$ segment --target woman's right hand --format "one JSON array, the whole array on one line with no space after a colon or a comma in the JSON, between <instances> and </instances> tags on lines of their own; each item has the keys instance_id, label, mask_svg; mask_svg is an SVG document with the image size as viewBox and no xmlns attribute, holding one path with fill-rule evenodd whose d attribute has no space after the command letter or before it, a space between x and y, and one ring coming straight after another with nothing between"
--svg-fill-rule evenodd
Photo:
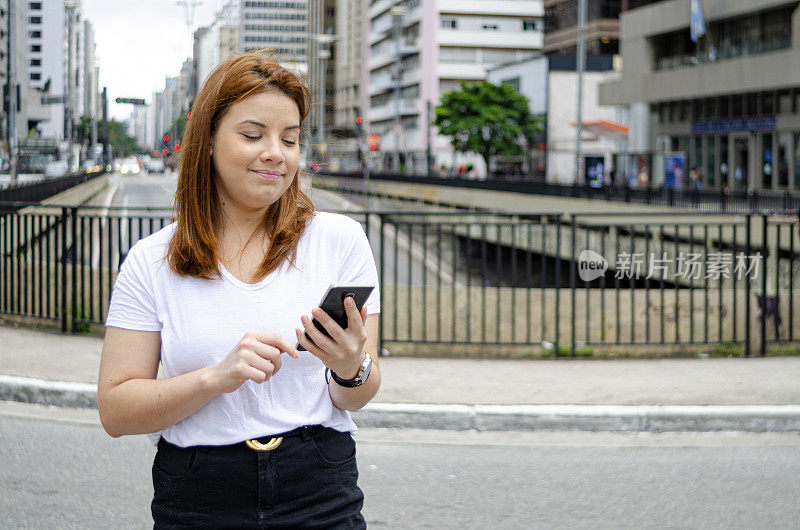
<instances>
[{"instance_id":1,"label":"woman's right hand","mask_svg":"<svg viewBox=\"0 0 800 530\"><path fill-rule=\"evenodd\" d=\"M229 393L235 391L247 380L252 380L258 383L262 383L270 379L281 367L280 354L286 352L295 359L299 358L299 352L283 337L274 333L247 332L223 361L212 367L212 385L220 393Z\"/></svg>"}]
</instances>

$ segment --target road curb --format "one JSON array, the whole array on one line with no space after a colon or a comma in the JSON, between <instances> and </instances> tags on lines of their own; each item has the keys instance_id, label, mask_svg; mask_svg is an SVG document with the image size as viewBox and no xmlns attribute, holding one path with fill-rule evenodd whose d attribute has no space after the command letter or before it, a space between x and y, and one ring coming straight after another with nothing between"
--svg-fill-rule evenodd
<instances>
[{"instance_id":1,"label":"road curb","mask_svg":"<svg viewBox=\"0 0 800 530\"><path fill-rule=\"evenodd\" d=\"M555 431L656 432L710 432L727 431L800 433L800 405L449 405L370 403L363 409L352 414L358 426L368 427L422 428L456 430L503 431L520 430Z\"/></svg>"},{"instance_id":2,"label":"road curb","mask_svg":"<svg viewBox=\"0 0 800 530\"><path fill-rule=\"evenodd\" d=\"M72 382L54 381L25 377L0 375L0 400L13 401L76 408L96 408L96 385Z\"/></svg>"},{"instance_id":3,"label":"road curb","mask_svg":"<svg viewBox=\"0 0 800 530\"><path fill-rule=\"evenodd\" d=\"M593 431L616 432L707 432L730 431L800 433L800 404L772 405L482 405L436 404L372 403L352 415L358 427L406 428L452 430L503 431ZM0 400L13 401L76 408L96 408L96 385L90 384L45 380L25 377L0 375Z\"/></svg>"}]
</instances>

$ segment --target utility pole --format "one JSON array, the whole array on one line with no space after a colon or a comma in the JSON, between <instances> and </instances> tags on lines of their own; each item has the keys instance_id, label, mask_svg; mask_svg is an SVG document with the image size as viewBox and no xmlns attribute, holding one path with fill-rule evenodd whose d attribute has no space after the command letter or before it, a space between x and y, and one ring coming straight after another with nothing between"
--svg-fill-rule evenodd
<instances>
[{"instance_id":1,"label":"utility pole","mask_svg":"<svg viewBox=\"0 0 800 530\"><path fill-rule=\"evenodd\" d=\"M17 132L16 125L17 103L16 64L15 29L15 0L8 0L8 8L7 12L8 20L8 29L7 34L8 40L7 73L8 115L8 132L9 165L11 180L16 182L17 178Z\"/></svg>"},{"instance_id":2,"label":"utility pole","mask_svg":"<svg viewBox=\"0 0 800 530\"><path fill-rule=\"evenodd\" d=\"M428 100L426 103L426 129L427 151L426 155L427 163L427 174L429 178L433 175L433 168L432 139L431 129L432 117L432 102Z\"/></svg>"},{"instance_id":3,"label":"utility pole","mask_svg":"<svg viewBox=\"0 0 800 530\"><path fill-rule=\"evenodd\" d=\"M581 146L582 126L583 74L584 74L586 49L585 40L585 28L587 16L587 9L586 0L578 0L578 41L576 63L578 91L577 100L577 120L576 127L577 133L576 138L575 179L574 184L581 184L582 166Z\"/></svg>"},{"instance_id":4,"label":"utility pole","mask_svg":"<svg viewBox=\"0 0 800 530\"><path fill-rule=\"evenodd\" d=\"M395 135L396 140L395 144L396 148L396 170L399 174L401 163L401 136L400 132L402 127L401 88L402 84L401 74L402 58L401 47L402 25L402 17L407 13L408 9L405 5L398 4L392 7L390 11L393 17L393 22L394 38L396 45L395 78L395 93L396 115Z\"/></svg>"},{"instance_id":5,"label":"utility pole","mask_svg":"<svg viewBox=\"0 0 800 530\"><path fill-rule=\"evenodd\" d=\"M108 108L107 87L104 87L102 93L102 118L103 122L102 127L103 155L103 159L104 167L109 165L111 161L110 158L109 133L108 122Z\"/></svg>"},{"instance_id":6,"label":"utility pole","mask_svg":"<svg viewBox=\"0 0 800 530\"><path fill-rule=\"evenodd\" d=\"M74 138L73 82L74 58L75 47L73 46L74 34L74 10L78 5L76 1L72 0L66 0L63 5L66 9L68 20L68 44L67 49L68 61L66 81L67 85L67 106L66 110L67 120L68 152L68 165L70 173L73 169L74 163L74 148L73 144Z\"/></svg>"}]
</instances>

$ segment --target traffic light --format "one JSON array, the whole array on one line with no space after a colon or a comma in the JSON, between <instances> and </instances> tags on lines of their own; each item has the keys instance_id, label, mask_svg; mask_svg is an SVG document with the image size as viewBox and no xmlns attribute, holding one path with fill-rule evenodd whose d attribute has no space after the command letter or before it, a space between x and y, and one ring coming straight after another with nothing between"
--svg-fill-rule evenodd
<instances>
[{"instance_id":1,"label":"traffic light","mask_svg":"<svg viewBox=\"0 0 800 530\"><path fill-rule=\"evenodd\" d=\"M356 116L355 120L356 126L356 134L358 138L362 137L364 132L363 129L363 119L361 115L360 108L356 106Z\"/></svg>"}]
</instances>

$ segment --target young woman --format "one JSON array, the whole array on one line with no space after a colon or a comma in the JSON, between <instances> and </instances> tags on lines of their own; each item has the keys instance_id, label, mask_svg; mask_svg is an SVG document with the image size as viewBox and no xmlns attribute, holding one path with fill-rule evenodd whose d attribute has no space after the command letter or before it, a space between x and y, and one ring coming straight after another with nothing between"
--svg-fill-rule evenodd
<instances>
[{"instance_id":1,"label":"young woman","mask_svg":"<svg viewBox=\"0 0 800 530\"><path fill-rule=\"evenodd\" d=\"M381 384L377 362L378 276L366 235L358 222L341 215L316 211L298 184L301 126L309 110L309 91L292 72L254 53L223 62L209 77L195 101L182 145L179 180L175 201L177 222L132 246L117 278L109 311L98 386L98 407L104 428L112 436L151 433L158 446L153 466L154 497L151 508L156 527L263 528L364 528L353 435L357 430L348 411L359 409L372 399ZM332 283L376 286L360 313L349 298L345 305L349 320L345 330L315 306ZM328 339L311 323L310 309L331 335ZM298 340L308 351L298 352L294 346ZM160 361L164 378L156 379Z\"/></svg>"}]
</instances>

